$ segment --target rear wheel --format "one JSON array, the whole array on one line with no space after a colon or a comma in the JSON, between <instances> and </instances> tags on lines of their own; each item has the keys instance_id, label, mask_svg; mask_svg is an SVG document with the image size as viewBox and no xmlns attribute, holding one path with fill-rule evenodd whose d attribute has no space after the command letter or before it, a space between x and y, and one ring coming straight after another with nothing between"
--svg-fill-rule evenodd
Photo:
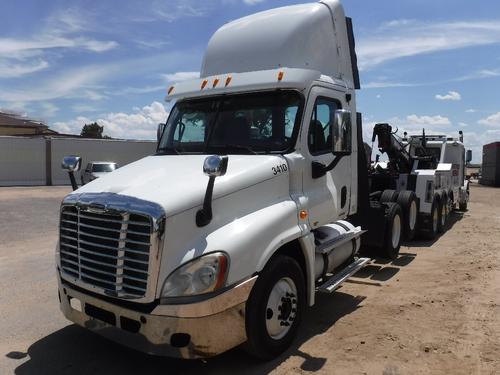
<instances>
[{"instance_id":1,"label":"rear wheel","mask_svg":"<svg viewBox=\"0 0 500 375\"><path fill-rule=\"evenodd\" d=\"M444 194L439 202L439 216L438 225L437 229L438 233L442 233L445 231L448 213L448 203L447 198Z\"/></svg>"},{"instance_id":2,"label":"rear wheel","mask_svg":"<svg viewBox=\"0 0 500 375\"><path fill-rule=\"evenodd\" d=\"M398 196L398 192L397 191L388 189L383 191L380 198L380 202L383 203L396 202Z\"/></svg>"},{"instance_id":3,"label":"rear wheel","mask_svg":"<svg viewBox=\"0 0 500 375\"><path fill-rule=\"evenodd\" d=\"M305 307L306 299L304 275L297 261L289 257L279 255L271 259L259 276L253 288L246 306L246 331L248 340L245 348L251 355L263 359L272 359L286 350L291 344L296 335Z\"/></svg>"},{"instance_id":4,"label":"rear wheel","mask_svg":"<svg viewBox=\"0 0 500 375\"><path fill-rule=\"evenodd\" d=\"M396 259L399 253L401 241L402 233L402 224L403 220L402 213L400 206L396 203L391 203L393 204L388 204L388 209L386 215L386 229L384 246L380 250L380 255L385 258L392 259Z\"/></svg>"},{"instance_id":5,"label":"rear wheel","mask_svg":"<svg viewBox=\"0 0 500 375\"><path fill-rule=\"evenodd\" d=\"M463 202L459 203L459 210L462 211L467 211L467 201L464 202L462 203Z\"/></svg>"},{"instance_id":6,"label":"rear wheel","mask_svg":"<svg viewBox=\"0 0 500 375\"><path fill-rule=\"evenodd\" d=\"M408 241L412 240L415 236L418 216L418 211L417 198L414 192L410 191L404 191L399 193L397 200L397 202L400 206L402 210L403 216L403 233L404 239Z\"/></svg>"},{"instance_id":7,"label":"rear wheel","mask_svg":"<svg viewBox=\"0 0 500 375\"><path fill-rule=\"evenodd\" d=\"M438 225L440 217L439 216L439 204L437 199L434 199L433 203L432 203L430 215L424 223L423 227L422 225L423 234L427 239L432 240L436 238L438 231Z\"/></svg>"}]
</instances>

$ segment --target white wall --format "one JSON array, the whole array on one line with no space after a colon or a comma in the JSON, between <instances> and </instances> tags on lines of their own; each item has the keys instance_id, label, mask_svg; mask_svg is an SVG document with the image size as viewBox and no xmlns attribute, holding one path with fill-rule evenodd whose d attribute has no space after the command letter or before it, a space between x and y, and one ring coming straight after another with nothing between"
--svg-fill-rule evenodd
<instances>
[{"instance_id":1,"label":"white wall","mask_svg":"<svg viewBox=\"0 0 500 375\"><path fill-rule=\"evenodd\" d=\"M67 138L31 138L0 136L0 186L27 185L45 185L51 179L53 185L69 185L70 181L67 173L61 169L62 158L67 155L77 155L82 157L82 172L88 162L93 161L113 161L122 166L154 153L156 149L156 141L97 140L93 139ZM51 171L51 178L47 178L46 173L47 169ZM46 154L50 149L50 159L46 161ZM80 183L80 173L76 173L77 182Z\"/></svg>"},{"instance_id":2,"label":"white wall","mask_svg":"<svg viewBox=\"0 0 500 375\"><path fill-rule=\"evenodd\" d=\"M70 181L67 173L61 169L61 163L64 156L71 155L76 155L82 157L82 168L81 172L76 173L77 183L80 184L80 176L88 162L95 161L112 161L117 163L120 167L137 160L145 156L153 154L156 149L156 142L152 141L133 141L101 140L83 139L53 138L51 147L52 151L51 169L52 173L52 185L69 185Z\"/></svg>"},{"instance_id":3,"label":"white wall","mask_svg":"<svg viewBox=\"0 0 500 375\"><path fill-rule=\"evenodd\" d=\"M42 138L28 138L1 136L0 139L0 186L25 185L46 185L46 150L45 146L46 140Z\"/></svg>"}]
</instances>

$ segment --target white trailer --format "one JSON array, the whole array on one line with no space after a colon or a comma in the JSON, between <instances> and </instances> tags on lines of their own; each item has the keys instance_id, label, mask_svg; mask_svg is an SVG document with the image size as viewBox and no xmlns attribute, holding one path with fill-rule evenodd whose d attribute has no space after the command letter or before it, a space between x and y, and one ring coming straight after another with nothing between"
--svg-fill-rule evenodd
<instances>
[{"instance_id":1,"label":"white trailer","mask_svg":"<svg viewBox=\"0 0 500 375\"><path fill-rule=\"evenodd\" d=\"M199 78L169 87L167 100L176 101L166 123L158 127L159 140L156 154L132 163L75 190L62 201L59 240L56 257L61 310L69 320L116 341L150 353L187 358L210 357L244 343L249 352L261 358L272 358L287 349L296 335L306 307L314 305L316 292L331 293L346 279L370 261L357 256L361 241L374 245L383 256L395 258L399 252L403 218L400 204L369 199L367 162L362 139L361 114L356 112L356 91L359 81L351 22L338 0L328 0L266 11L225 24L210 39ZM72 174L82 162L76 157L65 158L62 166Z\"/></svg>"}]
</instances>

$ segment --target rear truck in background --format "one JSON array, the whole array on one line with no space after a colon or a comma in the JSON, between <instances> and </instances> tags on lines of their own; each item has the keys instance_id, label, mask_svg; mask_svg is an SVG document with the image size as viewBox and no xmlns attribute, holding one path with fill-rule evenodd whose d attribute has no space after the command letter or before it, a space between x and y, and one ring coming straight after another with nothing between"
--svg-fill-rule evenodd
<instances>
[{"instance_id":1,"label":"rear truck in background","mask_svg":"<svg viewBox=\"0 0 500 375\"><path fill-rule=\"evenodd\" d=\"M433 239L440 233L445 231L450 214L454 209L466 210L469 197L469 182L465 177L465 168L472 158L472 154L469 149L466 153L463 142L463 133L459 131L459 137L455 138L444 135L426 135L424 129L421 135L409 135L405 132L400 138L388 123L375 124L373 131L372 144L377 139L379 152L387 155L387 161L380 163L378 155L369 172L370 193L372 198L378 197L381 202L398 202L402 208L404 218L403 233L405 240L412 240L418 229L426 238Z\"/></svg>"},{"instance_id":2,"label":"rear truck in background","mask_svg":"<svg viewBox=\"0 0 500 375\"><path fill-rule=\"evenodd\" d=\"M358 257L361 240L372 246L378 255L392 259L398 256L404 220L402 205L370 196L368 164L362 138L361 114L356 112L356 92L359 82L351 20L345 17L340 1L326 0L316 3L296 5L259 13L225 24L211 38L203 60L200 79L178 83L168 89L167 100L176 101L165 124L158 126L158 145L156 154L132 163L78 188L72 173L80 168L81 160L74 156L64 158L63 167L69 172L75 191L63 199L60 212L60 235L56 256L61 310L69 320L120 343L154 354L187 358L211 357L243 343L251 354L264 359L273 358L287 349L296 335L306 307L314 305L316 292L331 293L371 259Z\"/></svg>"}]
</instances>

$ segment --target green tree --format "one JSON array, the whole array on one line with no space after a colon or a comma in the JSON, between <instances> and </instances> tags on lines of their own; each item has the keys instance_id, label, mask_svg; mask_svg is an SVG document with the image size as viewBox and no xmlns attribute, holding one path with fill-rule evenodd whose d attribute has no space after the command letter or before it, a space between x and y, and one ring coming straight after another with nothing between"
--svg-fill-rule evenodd
<instances>
[{"instance_id":1,"label":"green tree","mask_svg":"<svg viewBox=\"0 0 500 375\"><path fill-rule=\"evenodd\" d=\"M91 138L96 138L100 139L103 138L103 134L104 126L101 126L96 122L93 123L84 125L81 131L81 135L82 137Z\"/></svg>"}]
</instances>

